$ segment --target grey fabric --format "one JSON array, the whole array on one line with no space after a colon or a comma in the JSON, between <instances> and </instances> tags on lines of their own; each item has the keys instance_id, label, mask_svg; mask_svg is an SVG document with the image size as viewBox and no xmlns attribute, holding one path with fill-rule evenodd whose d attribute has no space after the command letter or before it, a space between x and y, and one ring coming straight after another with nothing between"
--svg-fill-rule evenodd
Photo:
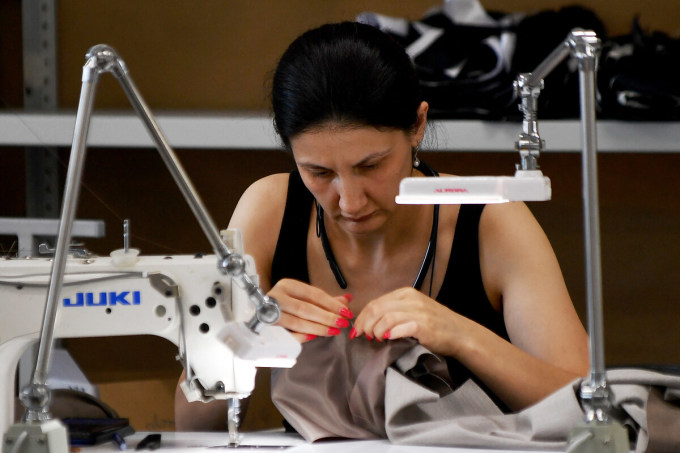
<instances>
[{"instance_id":1,"label":"grey fabric","mask_svg":"<svg viewBox=\"0 0 680 453\"><path fill-rule=\"evenodd\" d=\"M295 367L277 372L273 380L272 399L289 423L308 441L337 437L360 439L382 437L399 444L432 445L485 448L563 450L567 447L567 438L572 428L584 420L577 396L581 380L576 380L533 406L515 414L503 414L483 390L472 379L455 389L450 386L451 380L444 361L414 341L400 340L379 344L361 339L349 340L342 336L325 338L306 343ZM636 434L634 448L636 452L657 452L680 451L678 428L680 424L680 376L638 369L618 369L608 371L608 379L618 420Z\"/></svg>"},{"instance_id":2,"label":"grey fabric","mask_svg":"<svg viewBox=\"0 0 680 453\"><path fill-rule=\"evenodd\" d=\"M648 428L649 436L648 453L669 453L678 451L680 444L680 393L667 390L662 393L661 389L655 387L651 389L648 401L647 412Z\"/></svg>"},{"instance_id":3,"label":"grey fabric","mask_svg":"<svg viewBox=\"0 0 680 453\"><path fill-rule=\"evenodd\" d=\"M272 400L286 420L308 441L331 438L342 438L365 439L386 437L384 413L385 370L398 358L414 347L415 342L399 341L381 344L360 339L350 341L346 335L318 338L304 344L294 368L277 370L272 373Z\"/></svg>"}]
</instances>

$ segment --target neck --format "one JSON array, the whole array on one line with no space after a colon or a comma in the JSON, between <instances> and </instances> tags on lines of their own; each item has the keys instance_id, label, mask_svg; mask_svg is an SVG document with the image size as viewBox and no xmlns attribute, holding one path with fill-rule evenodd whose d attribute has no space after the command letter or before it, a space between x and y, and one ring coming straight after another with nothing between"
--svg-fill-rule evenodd
<instances>
[{"instance_id":1,"label":"neck","mask_svg":"<svg viewBox=\"0 0 680 453\"><path fill-rule=\"evenodd\" d=\"M408 220L417 218L428 219L427 215L412 216L423 209L430 206L413 206L418 209L404 209L402 216L408 213L409 217L403 217L407 221L397 222L392 219L390 223L396 227L388 229L389 234L378 232L364 235L348 234L334 222L332 224L338 234L333 241L336 250L343 250L342 260L348 268L364 268L364 273L367 268L377 269L393 259L411 261L411 258L402 256L401 259L397 256L412 247L406 244L404 240L415 241L413 245L417 248L423 234L420 230L424 222L413 223ZM323 211L319 208L317 212L317 229L324 252L337 282L342 289L347 288L348 284L339 262L334 253L329 239ZM429 230L427 247L416 280L412 283L415 288L420 289L432 261L436 247L438 215L438 206L434 206Z\"/></svg>"},{"instance_id":2,"label":"neck","mask_svg":"<svg viewBox=\"0 0 680 453\"><path fill-rule=\"evenodd\" d=\"M332 243L338 247L347 247L351 252L370 253L375 251L388 249L402 245L405 240L419 237L420 233L429 234L429 229L431 225L431 217L432 207L424 205L398 205L384 224L374 231L363 233L355 233L348 231L328 216L324 216L326 233ZM414 219L422 219L418 222L414 222Z\"/></svg>"}]
</instances>

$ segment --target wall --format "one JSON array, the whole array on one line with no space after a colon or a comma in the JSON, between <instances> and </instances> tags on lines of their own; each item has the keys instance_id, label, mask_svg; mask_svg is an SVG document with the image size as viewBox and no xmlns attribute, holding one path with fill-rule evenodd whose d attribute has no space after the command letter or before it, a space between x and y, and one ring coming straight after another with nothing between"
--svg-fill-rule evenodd
<instances>
[{"instance_id":1,"label":"wall","mask_svg":"<svg viewBox=\"0 0 680 453\"><path fill-rule=\"evenodd\" d=\"M73 110L77 104L84 53L92 45L103 42L114 46L125 59L142 94L153 110L176 109L264 110L267 105L267 77L287 43L306 28L329 21L348 19L365 10L415 19L440 1L396 2L389 0L280 1L160 0L140 2L133 0L58 1L59 104ZM607 361L610 365L649 363L680 363L680 332L677 328L680 298L680 219L676 178L680 168L680 154L636 155L609 154L600 156L602 233ZM121 246L122 218L132 219L132 244L148 254L191 253L210 250L154 149L90 149L78 217L105 219L108 234L105 239L87 242L90 249L102 254ZM173 346L155 338L135 337L120 339L71 340L67 344L92 380L100 385L103 398L140 429L172 429L172 389L179 373ZM552 240L578 311L585 320L579 155L554 153L542 158L543 171L553 179L554 201L530 205ZM278 151L179 150L179 156L218 225L225 226L241 192L256 179L273 172L287 171L293 166L288 155ZM678 7L666 0L644 1L613 1L577 2L596 11L613 35L627 32L633 17L638 13L644 27L677 34ZM19 0L0 1L0 94L5 109L22 106ZM517 159L514 154L432 153L426 159L441 171L463 174L508 174ZM0 216L23 216L23 149L0 149ZM531 12L575 3L569 1L483 1L488 10ZM278 425L279 416L268 407L266 373L261 374L256 396L260 417L246 420L250 428ZM98 91L97 108L129 109L127 101L112 77L104 77ZM64 168L68 161L68 150L58 151Z\"/></svg>"}]
</instances>

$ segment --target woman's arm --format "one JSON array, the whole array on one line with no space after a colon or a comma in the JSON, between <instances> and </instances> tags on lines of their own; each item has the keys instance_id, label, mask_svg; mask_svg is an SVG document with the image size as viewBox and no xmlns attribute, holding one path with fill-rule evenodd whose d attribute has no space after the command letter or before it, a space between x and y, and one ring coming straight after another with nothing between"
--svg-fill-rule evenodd
<instances>
[{"instance_id":1,"label":"woman's arm","mask_svg":"<svg viewBox=\"0 0 680 453\"><path fill-rule=\"evenodd\" d=\"M585 376L588 371L588 337L576 313L554 252L545 234L536 220L524 203L509 203L502 205L490 205L485 208L480 225L480 257L484 280L489 282L489 292L502 302L505 324L512 343L518 349L527 353L527 357L520 358L520 353L514 358L518 360L506 384L490 374L485 379L497 389L498 394L513 406L523 406L540 399L576 377ZM469 360L475 364L481 360L474 350ZM534 387L534 389L524 388L518 393L512 393L518 387Z\"/></svg>"},{"instance_id":2,"label":"woman's arm","mask_svg":"<svg viewBox=\"0 0 680 453\"><path fill-rule=\"evenodd\" d=\"M511 342L506 341L484 327L454 312L412 288L404 288L383 296L369 303L358 317L354 326L358 334L365 332L378 338L397 338L411 336L434 352L456 358L475 374L512 409L518 410L533 404L577 377L586 375L588 368L587 336L571 302L555 256L541 228L522 202L485 207L480 223L480 258L484 284L490 299L501 304L504 318Z\"/></svg>"}]
</instances>

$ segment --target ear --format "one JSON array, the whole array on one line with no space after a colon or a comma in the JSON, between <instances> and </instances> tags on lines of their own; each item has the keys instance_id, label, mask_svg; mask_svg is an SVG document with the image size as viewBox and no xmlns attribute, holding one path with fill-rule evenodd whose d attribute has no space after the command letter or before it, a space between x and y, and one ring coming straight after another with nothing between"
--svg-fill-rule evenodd
<instances>
[{"instance_id":1,"label":"ear","mask_svg":"<svg viewBox=\"0 0 680 453\"><path fill-rule=\"evenodd\" d=\"M417 110L417 119L412 136L412 145L414 148L420 145L423 139L427 123L427 114L429 107L428 102L422 101Z\"/></svg>"}]
</instances>

